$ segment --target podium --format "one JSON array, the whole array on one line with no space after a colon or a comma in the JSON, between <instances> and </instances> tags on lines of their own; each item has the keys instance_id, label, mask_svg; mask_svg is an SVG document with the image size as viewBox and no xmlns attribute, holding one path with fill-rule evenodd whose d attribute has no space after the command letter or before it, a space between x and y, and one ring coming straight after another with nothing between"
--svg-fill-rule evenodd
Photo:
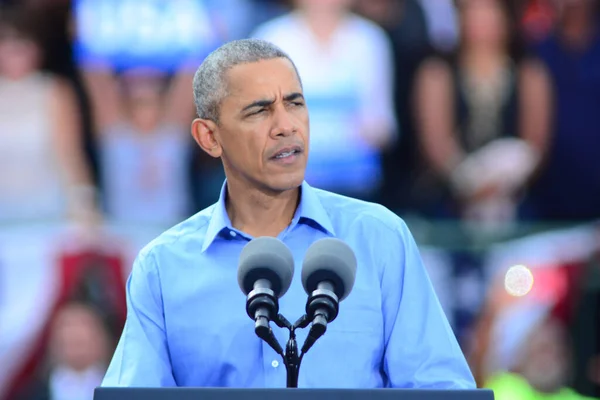
<instances>
[{"instance_id":1,"label":"podium","mask_svg":"<svg viewBox=\"0 0 600 400\"><path fill-rule=\"evenodd\" d=\"M97 388L95 391L94 400L494 400L493 391L484 389L470 390L440 390L418 389L287 389L245 389L223 388Z\"/></svg>"}]
</instances>

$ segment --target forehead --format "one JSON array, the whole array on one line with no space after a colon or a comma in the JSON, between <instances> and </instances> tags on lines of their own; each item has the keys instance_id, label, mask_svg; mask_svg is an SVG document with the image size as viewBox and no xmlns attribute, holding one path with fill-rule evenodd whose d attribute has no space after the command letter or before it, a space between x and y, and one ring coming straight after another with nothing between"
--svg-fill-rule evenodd
<instances>
[{"instance_id":1,"label":"forehead","mask_svg":"<svg viewBox=\"0 0 600 400\"><path fill-rule=\"evenodd\" d=\"M301 92L301 86L295 70L291 62L284 58L275 58L277 59L263 60L252 63L241 64L234 67L229 70L226 75L229 94L243 100L254 100L258 98L269 97L273 97L282 93L297 92Z\"/></svg>"}]
</instances>

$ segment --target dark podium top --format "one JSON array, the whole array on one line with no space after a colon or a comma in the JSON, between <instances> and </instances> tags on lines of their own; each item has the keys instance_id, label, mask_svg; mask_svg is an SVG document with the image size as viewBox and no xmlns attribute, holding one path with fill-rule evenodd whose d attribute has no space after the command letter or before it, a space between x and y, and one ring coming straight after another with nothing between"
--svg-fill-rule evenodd
<instances>
[{"instance_id":1,"label":"dark podium top","mask_svg":"<svg viewBox=\"0 0 600 400\"><path fill-rule=\"evenodd\" d=\"M96 388L94 400L244 400L332 400L336 399L353 400L476 400L495 400L492 390L435 390L413 389L244 389L222 388Z\"/></svg>"}]
</instances>

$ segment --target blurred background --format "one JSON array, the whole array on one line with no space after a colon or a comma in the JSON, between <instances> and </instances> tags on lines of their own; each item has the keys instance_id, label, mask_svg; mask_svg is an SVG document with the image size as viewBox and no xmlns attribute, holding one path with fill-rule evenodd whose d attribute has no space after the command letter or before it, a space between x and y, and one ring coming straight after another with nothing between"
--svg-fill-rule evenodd
<instances>
[{"instance_id":1,"label":"blurred background","mask_svg":"<svg viewBox=\"0 0 600 400\"><path fill-rule=\"evenodd\" d=\"M188 133L194 112L191 84L194 71L208 53L228 40L256 36L276 43L294 58L302 77L311 118L311 153L306 179L314 186L383 204L404 218L416 237L432 281L480 387L495 388L497 400L600 398L600 0L0 0L0 365L0 400L91 400L93 388L99 384L125 321L124 284L137 251L160 232L216 201L224 178L220 163L203 155Z\"/></svg>"}]
</instances>

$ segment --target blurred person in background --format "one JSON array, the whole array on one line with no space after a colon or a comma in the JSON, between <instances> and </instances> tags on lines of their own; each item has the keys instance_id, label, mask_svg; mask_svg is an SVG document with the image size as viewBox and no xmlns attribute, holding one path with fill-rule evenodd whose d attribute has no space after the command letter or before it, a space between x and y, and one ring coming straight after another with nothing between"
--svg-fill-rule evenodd
<instances>
[{"instance_id":1,"label":"blurred person in background","mask_svg":"<svg viewBox=\"0 0 600 400\"><path fill-rule=\"evenodd\" d=\"M193 113L193 98L189 89L193 75L184 67L180 68L170 80L167 74L157 69L140 67L133 67L117 75L108 63L94 62L82 62L82 74L91 102L96 133L107 218L116 223L145 223L166 226L177 222L191 213L190 191L186 174L189 166L189 138L187 134Z\"/></svg>"},{"instance_id":2,"label":"blurred person in background","mask_svg":"<svg viewBox=\"0 0 600 400\"><path fill-rule=\"evenodd\" d=\"M414 124L413 93L416 72L423 61L432 53L433 45L428 30L428 25L425 12L419 0L358 0L355 4L358 13L373 20L384 28L392 43L394 66L394 107L401 133L397 141L387 148L383 155L383 170L384 176L380 200L383 205L402 214L417 212L420 204L419 193L414 190L414 183L422 160L419 156Z\"/></svg>"},{"instance_id":3,"label":"blurred person in background","mask_svg":"<svg viewBox=\"0 0 600 400\"><path fill-rule=\"evenodd\" d=\"M96 191L82 150L80 112L72 87L61 79L41 70L43 55L38 40L35 15L27 10L13 7L0 10L0 222L39 220L58 222L70 217L87 224L98 221Z\"/></svg>"},{"instance_id":4,"label":"blurred person in background","mask_svg":"<svg viewBox=\"0 0 600 400\"><path fill-rule=\"evenodd\" d=\"M571 380L571 342L565 325L556 319L550 317L543 320L536 328L532 330L524 344L523 349L518 353L520 356L515 370L511 372L503 372L491 377L484 386L493 390L497 400L535 400L539 399L552 400L578 400L586 398L568 387Z\"/></svg>"},{"instance_id":5,"label":"blurred person in background","mask_svg":"<svg viewBox=\"0 0 600 400\"><path fill-rule=\"evenodd\" d=\"M85 303L71 302L62 306L55 315L51 325L46 367L36 382L28 387L25 393L18 394L16 400L89 400L93 398L94 389L100 385L108 364L113 345L110 340L110 336L100 316L94 308Z\"/></svg>"},{"instance_id":6,"label":"blurred person in background","mask_svg":"<svg viewBox=\"0 0 600 400\"><path fill-rule=\"evenodd\" d=\"M600 36L600 9L598 0L553 0L558 21L554 32L536 47L536 52L550 72L555 101L552 130L546 133L550 144L547 162L532 188L525 210L524 215L537 221L585 222L600 218Z\"/></svg>"},{"instance_id":7,"label":"blurred person in background","mask_svg":"<svg viewBox=\"0 0 600 400\"><path fill-rule=\"evenodd\" d=\"M258 27L252 36L272 42L283 49L295 61L302 79L308 107L311 113L311 155L307 165L306 179L310 184L323 189L365 200L374 200L378 199L382 177L382 152L395 141L397 132L393 103L393 65L391 43L382 29L372 22L349 11L353 0L297 0L295 10Z\"/></svg>"},{"instance_id":8,"label":"blurred person in background","mask_svg":"<svg viewBox=\"0 0 600 400\"><path fill-rule=\"evenodd\" d=\"M596 236L598 247L588 260L582 262L583 272L579 287L577 287L578 303L573 309L572 334L574 344L573 349L573 361L574 366L573 371L574 379L573 386L579 393L600 398L600 228Z\"/></svg>"},{"instance_id":9,"label":"blurred person in background","mask_svg":"<svg viewBox=\"0 0 600 400\"><path fill-rule=\"evenodd\" d=\"M550 128L551 90L547 73L540 63L531 58L522 57L517 30L511 25L517 21L513 14L514 10L506 0L459 0L458 5L462 41L456 53L447 61L436 57L425 62L418 73L415 91L417 130L422 151L431 173L424 174L423 189L430 192L432 200L430 216L459 218L476 223L478 227L488 226L494 229L516 218L518 201L522 190L538 166L545 152L547 135Z\"/></svg>"}]
</instances>

